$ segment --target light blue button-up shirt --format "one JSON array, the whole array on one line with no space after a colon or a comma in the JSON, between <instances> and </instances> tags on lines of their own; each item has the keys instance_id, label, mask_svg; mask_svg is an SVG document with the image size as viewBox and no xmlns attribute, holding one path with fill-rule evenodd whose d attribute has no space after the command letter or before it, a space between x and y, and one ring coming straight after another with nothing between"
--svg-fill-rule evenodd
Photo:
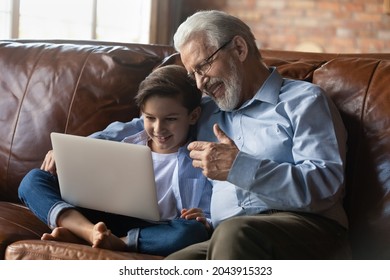
<instances>
[{"instance_id":1,"label":"light blue button-up shirt","mask_svg":"<svg viewBox=\"0 0 390 280\"><path fill-rule=\"evenodd\" d=\"M213 181L213 193L211 203L211 216L214 227L227 218L239 215L250 215L269 210L300 211L320 214L336 221L344 227L348 226L346 215L342 205L344 194L344 175L346 148L346 132L338 111L334 105L327 97L321 88L308 82L283 79L275 68L270 68L271 74L254 97L232 112L222 112L208 96L203 101L201 118L198 122L197 139L201 141L217 141L212 129L213 123L218 123L221 128L235 143L240 151L232 166L226 181ZM100 138L113 139L142 128L142 118L128 123L114 123L105 130L94 135Z\"/></svg>"},{"instance_id":2,"label":"light blue button-up shirt","mask_svg":"<svg viewBox=\"0 0 390 280\"><path fill-rule=\"evenodd\" d=\"M347 219L342 204L344 193L344 167L346 148L346 132L338 112L334 105L329 101L321 88L308 82L283 79L273 67L269 77L253 98L232 112L222 112L211 99L205 99L201 118L198 123L198 141L217 141L212 129L213 123L218 123L221 128L235 143L240 151L229 173L227 182L213 181L213 195L211 209L211 214L215 227L222 220L238 215L249 215L272 209L278 210L311 212L320 214L332 219L347 227Z\"/></svg>"}]
</instances>

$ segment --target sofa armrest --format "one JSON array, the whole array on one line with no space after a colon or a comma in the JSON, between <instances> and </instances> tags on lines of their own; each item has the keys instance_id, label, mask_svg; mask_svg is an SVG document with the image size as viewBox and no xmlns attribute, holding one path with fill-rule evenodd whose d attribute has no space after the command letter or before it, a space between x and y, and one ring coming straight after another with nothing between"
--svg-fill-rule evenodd
<instances>
[{"instance_id":1,"label":"sofa armrest","mask_svg":"<svg viewBox=\"0 0 390 280\"><path fill-rule=\"evenodd\" d=\"M17 260L28 260L32 259L45 260L75 260L79 259L88 260L103 260L107 259L114 260L128 259L141 260L155 260L162 259L162 257L128 252L121 252L95 248L85 245L53 241L45 241L39 240L43 233L52 231L42 222L27 208L21 205L8 202L0 201L0 259Z\"/></svg>"},{"instance_id":2,"label":"sofa armrest","mask_svg":"<svg viewBox=\"0 0 390 280\"><path fill-rule=\"evenodd\" d=\"M20 240L31 239L40 239L43 233L50 232L50 229L41 221L27 208L21 205L16 204L8 202L1 201L0 204L0 259L4 259L5 250L9 244Z\"/></svg>"},{"instance_id":3,"label":"sofa armrest","mask_svg":"<svg viewBox=\"0 0 390 280\"><path fill-rule=\"evenodd\" d=\"M35 240L25 240L16 242L8 246L5 253L5 259L8 260L158 260L164 258L159 256L155 256L137 253L113 251L97 248L93 248L90 246L64 242Z\"/></svg>"}]
</instances>

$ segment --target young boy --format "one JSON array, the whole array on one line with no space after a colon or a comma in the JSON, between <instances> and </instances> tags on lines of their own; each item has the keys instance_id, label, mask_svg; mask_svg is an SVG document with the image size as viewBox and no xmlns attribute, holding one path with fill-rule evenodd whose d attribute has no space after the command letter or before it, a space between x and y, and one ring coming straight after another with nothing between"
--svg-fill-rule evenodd
<instances>
[{"instance_id":1,"label":"young boy","mask_svg":"<svg viewBox=\"0 0 390 280\"><path fill-rule=\"evenodd\" d=\"M121 141L149 146L152 151L160 213L162 218L170 221L156 224L131 217L122 216L73 206L62 200L59 191L54 159L52 151L48 152L40 169L35 169L29 172L22 181L19 188L19 196L22 202L29 207L34 214L52 228L52 232L43 235L41 239L89 244L93 247L125 251L133 251L164 256L194 243L200 242L208 239L211 228L210 222L210 202L212 189L209 181L202 174L201 170L193 168L186 146L191 139L191 129L200 116L201 93L187 76L187 72L182 66L171 66L160 67L154 71L141 83L135 100L140 108L144 119L144 130L126 137Z\"/></svg>"}]
</instances>

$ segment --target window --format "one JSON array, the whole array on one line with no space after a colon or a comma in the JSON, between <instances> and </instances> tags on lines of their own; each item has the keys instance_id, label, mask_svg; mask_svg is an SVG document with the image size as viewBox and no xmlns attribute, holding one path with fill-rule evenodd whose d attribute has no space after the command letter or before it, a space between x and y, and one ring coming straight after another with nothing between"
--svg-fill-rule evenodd
<instances>
[{"instance_id":1,"label":"window","mask_svg":"<svg viewBox=\"0 0 390 280\"><path fill-rule=\"evenodd\" d=\"M11 36L11 27L10 29L11 23L11 1L9 0L0 0L0 38L10 38Z\"/></svg>"},{"instance_id":2,"label":"window","mask_svg":"<svg viewBox=\"0 0 390 280\"><path fill-rule=\"evenodd\" d=\"M151 4L151 0L49 0L0 0L0 38L5 39L13 38L30 39L69 39L82 40L95 39L103 41L109 41L143 43L149 43Z\"/></svg>"},{"instance_id":3,"label":"window","mask_svg":"<svg viewBox=\"0 0 390 280\"><path fill-rule=\"evenodd\" d=\"M136 42L143 43L149 43L151 8L151 0L137 0L98 0L97 11L97 21L96 38L100 40Z\"/></svg>"}]
</instances>

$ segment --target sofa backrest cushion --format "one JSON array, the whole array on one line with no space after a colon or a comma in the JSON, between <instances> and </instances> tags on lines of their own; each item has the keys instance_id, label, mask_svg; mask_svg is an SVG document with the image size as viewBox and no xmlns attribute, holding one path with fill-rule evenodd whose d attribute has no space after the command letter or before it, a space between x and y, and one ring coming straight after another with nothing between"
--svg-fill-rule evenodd
<instances>
[{"instance_id":1,"label":"sofa backrest cushion","mask_svg":"<svg viewBox=\"0 0 390 280\"><path fill-rule=\"evenodd\" d=\"M285 77L310 81L321 86L331 98L339 109L348 133L348 144L346 174L346 188L345 207L349 219L351 240L354 258L390 259L390 112L390 88L388 82L390 75L390 62L388 54L366 55L345 55L299 54L292 52L277 52L267 51L267 55L272 56L263 58L268 65L276 66L279 72Z\"/></svg>"},{"instance_id":2,"label":"sofa backrest cushion","mask_svg":"<svg viewBox=\"0 0 390 280\"><path fill-rule=\"evenodd\" d=\"M348 131L348 145L346 175L347 194L345 204L349 219L351 230L351 241L353 245L355 257L368 258L390 258L390 109L390 89L389 85L390 69L390 60L358 58L345 58L332 59L314 72L313 82L320 85L329 95L333 99L340 111Z\"/></svg>"},{"instance_id":3,"label":"sofa backrest cushion","mask_svg":"<svg viewBox=\"0 0 390 280\"><path fill-rule=\"evenodd\" d=\"M113 121L128 121L139 114L133 99L138 89L138 85L165 56L169 55L170 48L157 48L139 45L117 46L85 44L63 44L41 43L0 42L0 147L0 199L17 202L17 188L22 177L32 168L39 167L46 153L51 148L49 132L60 132L86 136L95 131L100 130Z\"/></svg>"}]
</instances>

